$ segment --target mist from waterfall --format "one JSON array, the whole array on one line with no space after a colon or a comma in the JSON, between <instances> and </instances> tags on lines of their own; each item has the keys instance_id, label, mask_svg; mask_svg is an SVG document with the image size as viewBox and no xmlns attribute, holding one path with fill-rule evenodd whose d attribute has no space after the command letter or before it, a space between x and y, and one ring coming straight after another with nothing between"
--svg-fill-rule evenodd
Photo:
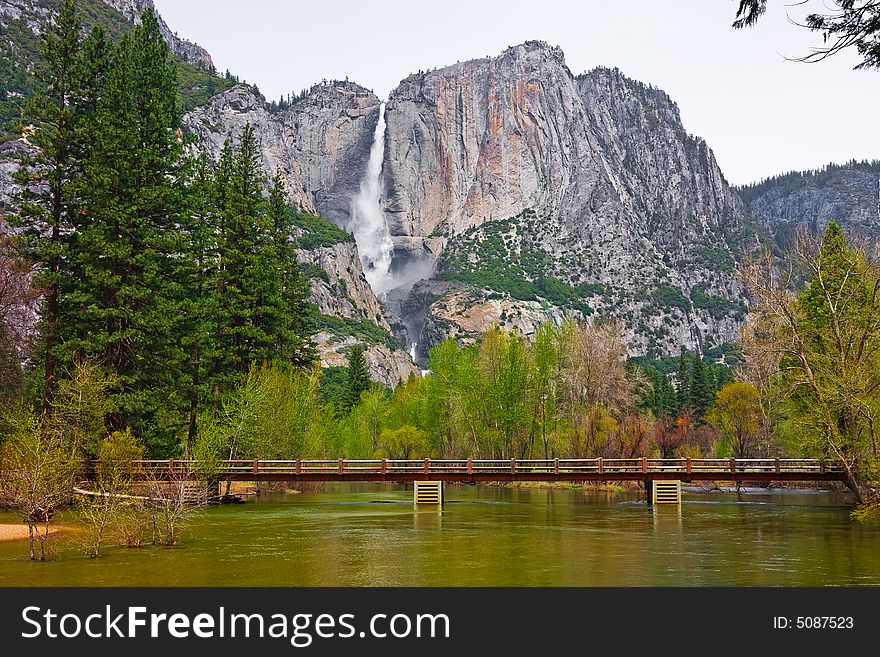
<instances>
[{"instance_id":1,"label":"mist from waterfall","mask_svg":"<svg viewBox=\"0 0 880 657\"><path fill-rule=\"evenodd\" d=\"M351 228L356 240L366 279L376 295L381 296L396 285L391 273L391 265L393 254L393 244L388 226L385 219L381 199L381 180L384 157L385 133L385 104L381 103L379 110L379 116L368 161L367 170L359 191L352 203L351 215L352 219Z\"/></svg>"}]
</instances>

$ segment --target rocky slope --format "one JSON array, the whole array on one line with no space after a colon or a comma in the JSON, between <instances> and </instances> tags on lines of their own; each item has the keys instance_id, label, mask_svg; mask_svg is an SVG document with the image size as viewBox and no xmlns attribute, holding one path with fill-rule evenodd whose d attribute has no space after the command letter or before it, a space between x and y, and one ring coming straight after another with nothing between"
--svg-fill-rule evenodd
<instances>
[{"instance_id":1,"label":"rocky slope","mask_svg":"<svg viewBox=\"0 0 880 657\"><path fill-rule=\"evenodd\" d=\"M315 210L311 194L305 189L303 181L304 176L302 168L298 160L292 132L289 127L268 112L263 99L245 85L239 85L212 98L207 105L197 108L185 116L183 121L185 131L195 137L196 148L205 153L213 160L217 160L226 141L230 140L234 143L238 140L245 126L250 124L261 147L264 172L268 178L280 171L285 180L291 202L309 211Z\"/></svg>"},{"instance_id":2,"label":"rocky slope","mask_svg":"<svg viewBox=\"0 0 880 657\"><path fill-rule=\"evenodd\" d=\"M197 67L205 69L212 69L214 65L211 57L207 51L198 45L180 37L172 31L156 9L152 0L102 0L106 3L124 15L126 19L134 23L138 23L144 11L151 10L155 13L158 19L160 31L173 52L179 56L185 61Z\"/></svg>"},{"instance_id":3,"label":"rocky slope","mask_svg":"<svg viewBox=\"0 0 880 657\"><path fill-rule=\"evenodd\" d=\"M490 57L408 77L388 98L384 189L385 207L396 243L413 252L415 243L442 236L448 241L441 254L425 247L424 254L439 263L437 278L458 282L448 294L499 296L510 308L492 304L487 316L510 326L523 314L550 317L564 309L586 315L602 313L620 317L634 329L633 353L707 347L734 339L743 310L741 293L731 277L743 212L706 143L685 133L676 105L664 93L603 68L575 78L567 68L562 51L541 42L530 42ZM417 339L425 348L442 336L441 325L458 334L465 329L456 319L454 298L441 296L428 307L425 325L432 332Z\"/></svg>"},{"instance_id":4,"label":"rocky slope","mask_svg":"<svg viewBox=\"0 0 880 657\"><path fill-rule=\"evenodd\" d=\"M743 187L737 190L746 203L751 216L768 230L779 246L784 248L799 229L805 228L819 233L831 218L835 219L848 234L874 238L880 237L880 161L868 162L853 162L840 165L830 165L818 171L794 172L771 178L754 185Z\"/></svg>"}]
</instances>

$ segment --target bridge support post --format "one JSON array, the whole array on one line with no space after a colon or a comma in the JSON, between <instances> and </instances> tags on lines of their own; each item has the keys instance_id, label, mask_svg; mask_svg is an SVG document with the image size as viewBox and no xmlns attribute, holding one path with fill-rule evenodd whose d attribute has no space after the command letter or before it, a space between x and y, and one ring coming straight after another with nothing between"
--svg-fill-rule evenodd
<instances>
[{"instance_id":1,"label":"bridge support post","mask_svg":"<svg viewBox=\"0 0 880 657\"><path fill-rule=\"evenodd\" d=\"M658 504L681 504L681 482L677 480L673 481L661 481L652 481L652 496L651 503L655 505Z\"/></svg>"},{"instance_id":2,"label":"bridge support post","mask_svg":"<svg viewBox=\"0 0 880 657\"><path fill-rule=\"evenodd\" d=\"M654 481L650 479L645 479L645 486L646 504L651 505L654 503L653 498L653 493Z\"/></svg>"},{"instance_id":3,"label":"bridge support post","mask_svg":"<svg viewBox=\"0 0 880 657\"><path fill-rule=\"evenodd\" d=\"M436 506L441 509L443 502L443 482L439 481L414 481L414 506Z\"/></svg>"}]
</instances>

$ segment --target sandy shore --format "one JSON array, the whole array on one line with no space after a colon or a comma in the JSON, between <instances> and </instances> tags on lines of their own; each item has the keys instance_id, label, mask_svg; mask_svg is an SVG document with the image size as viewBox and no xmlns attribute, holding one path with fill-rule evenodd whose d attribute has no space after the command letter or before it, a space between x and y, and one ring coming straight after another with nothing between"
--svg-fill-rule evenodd
<instances>
[{"instance_id":1,"label":"sandy shore","mask_svg":"<svg viewBox=\"0 0 880 657\"><path fill-rule=\"evenodd\" d=\"M5 541L27 539L29 534L27 525L21 523L19 524L0 524L0 542Z\"/></svg>"}]
</instances>

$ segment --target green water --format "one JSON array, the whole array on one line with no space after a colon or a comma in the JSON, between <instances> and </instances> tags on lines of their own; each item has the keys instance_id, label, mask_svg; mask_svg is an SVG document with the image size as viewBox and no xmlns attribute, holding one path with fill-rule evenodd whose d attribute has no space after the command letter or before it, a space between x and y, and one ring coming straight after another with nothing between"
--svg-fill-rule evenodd
<instances>
[{"instance_id":1,"label":"green water","mask_svg":"<svg viewBox=\"0 0 880 657\"><path fill-rule=\"evenodd\" d=\"M448 485L444 511L414 510L410 490L402 486L342 485L329 487L324 493L264 497L244 505L224 506L200 511L182 536L182 544L175 548L110 549L97 561L80 556L71 538L76 533L69 520L56 562L34 564L21 559L27 542L0 542L0 585L108 585L276 586L475 585L501 586L574 585L580 586L707 585L880 585L880 525L861 525L848 519L849 510L824 493L793 491L744 495L686 492L683 506L647 507L636 495L570 490L530 490ZM0 522L14 520L0 514Z\"/></svg>"}]
</instances>

